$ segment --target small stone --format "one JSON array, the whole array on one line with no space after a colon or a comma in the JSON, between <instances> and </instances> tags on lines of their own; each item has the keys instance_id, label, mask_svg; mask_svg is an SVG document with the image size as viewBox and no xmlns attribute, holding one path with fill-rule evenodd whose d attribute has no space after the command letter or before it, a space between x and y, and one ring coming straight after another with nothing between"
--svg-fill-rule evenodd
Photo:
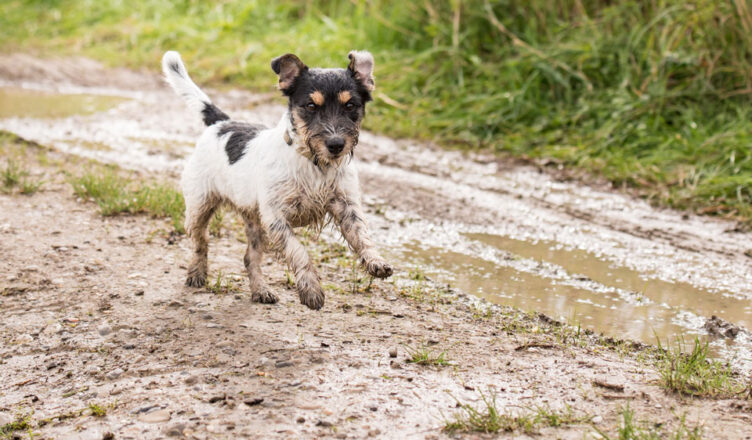
<instances>
[{"instance_id":1,"label":"small stone","mask_svg":"<svg viewBox=\"0 0 752 440\"><path fill-rule=\"evenodd\" d=\"M262 398L254 398L252 399L248 399L244 400L244 403L249 406L255 406L260 404L265 400Z\"/></svg>"},{"instance_id":2,"label":"small stone","mask_svg":"<svg viewBox=\"0 0 752 440\"><path fill-rule=\"evenodd\" d=\"M279 361L275 363L275 367L277 368L281 368L293 366L294 364L293 362L289 361Z\"/></svg>"},{"instance_id":3,"label":"small stone","mask_svg":"<svg viewBox=\"0 0 752 440\"><path fill-rule=\"evenodd\" d=\"M133 294L136 296L143 296L145 292L144 290L138 290Z\"/></svg>"},{"instance_id":4,"label":"small stone","mask_svg":"<svg viewBox=\"0 0 752 440\"><path fill-rule=\"evenodd\" d=\"M296 422L301 424L305 422L305 418L301 416L296 419Z\"/></svg>"},{"instance_id":5,"label":"small stone","mask_svg":"<svg viewBox=\"0 0 752 440\"><path fill-rule=\"evenodd\" d=\"M392 358L396 358L398 354L398 349L395 347L394 347L389 350L389 356Z\"/></svg>"},{"instance_id":6,"label":"small stone","mask_svg":"<svg viewBox=\"0 0 752 440\"><path fill-rule=\"evenodd\" d=\"M375 437L381 434L381 431L378 429L373 429L369 431L368 432L368 436L371 437Z\"/></svg>"},{"instance_id":7,"label":"small stone","mask_svg":"<svg viewBox=\"0 0 752 440\"><path fill-rule=\"evenodd\" d=\"M166 409L154 411L145 414L141 414L138 418L139 421L146 423L160 423L165 422L170 420L171 416L170 411Z\"/></svg>"},{"instance_id":8,"label":"small stone","mask_svg":"<svg viewBox=\"0 0 752 440\"><path fill-rule=\"evenodd\" d=\"M603 421L603 417L599 415L595 415L591 420L592 423L597 424L602 422Z\"/></svg>"},{"instance_id":9,"label":"small stone","mask_svg":"<svg viewBox=\"0 0 752 440\"><path fill-rule=\"evenodd\" d=\"M183 423L179 423L169 427L165 430L165 434L168 436L175 437L179 437L184 435L184 431L186 427L187 426Z\"/></svg>"},{"instance_id":10,"label":"small stone","mask_svg":"<svg viewBox=\"0 0 752 440\"><path fill-rule=\"evenodd\" d=\"M108 373L107 372L106 378L109 380L113 380L119 378L124 372L124 370L120 368L116 368L118 369L113 370Z\"/></svg>"},{"instance_id":11,"label":"small stone","mask_svg":"<svg viewBox=\"0 0 752 440\"><path fill-rule=\"evenodd\" d=\"M111 432L107 432L103 434L102 440L115 440L115 436L114 433Z\"/></svg>"},{"instance_id":12,"label":"small stone","mask_svg":"<svg viewBox=\"0 0 752 440\"><path fill-rule=\"evenodd\" d=\"M199 377L195 375L191 375L193 376L190 376L184 380L184 383L188 385L192 385L198 382Z\"/></svg>"},{"instance_id":13,"label":"small stone","mask_svg":"<svg viewBox=\"0 0 752 440\"><path fill-rule=\"evenodd\" d=\"M331 427L332 425L332 423L327 421L321 420L319 420L316 424L316 426L325 427Z\"/></svg>"},{"instance_id":14,"label":"small stone","mask_svg":"<svg viewBox=\"0 0 752 440\"><path fill-rule=\"evenodd\" d=\"M112 332L112 328L106 324L103 324L97 328L97 332L102 336L106 336L110 334Z\"/></svg>"},{"instance_id":15,"label":"small stone","mask_svg":"<svg viewBox=\"0 0 752 440\"><path fill-rule=\"evenodd\" d=\"M370 405L368 407L369 410L374 412L378 410L378 406L374 404Z\"/></svg>"}]
</instances>

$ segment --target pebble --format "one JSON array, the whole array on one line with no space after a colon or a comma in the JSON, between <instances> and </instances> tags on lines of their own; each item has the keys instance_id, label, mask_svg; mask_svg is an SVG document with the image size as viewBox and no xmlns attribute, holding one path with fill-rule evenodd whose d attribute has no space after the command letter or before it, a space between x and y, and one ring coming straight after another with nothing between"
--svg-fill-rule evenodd
<instances>
[{"instance_id":1,"label":"pebble","mask_svg":"<svg viewBox=\"0 0 752 440\"><path fill-rule=\"evenodd\" d=\"M121 376L124 372L124 370L120 368L117 368L117 369L110 371L106 376L107 379L112 380L116 379Z\"/></svg>"},{"instance_id":2,"label":"pebble","mask_svg":"<svg viewBox=\"0 0 752 440\"><path fill-rule=\"evenodd\" d=\"M389 350L389 356L392 358L396 358L398 354L398 349L395 347L394 347Z\"/></svg>"},{"instance_id":3,"label":"pebble","mask_svg":"<svg viewBox=\"0 0 752 440\"><path fill-rule=\"evenodd\" d=\"M591 420L592 423L597 424L602 422L603 420L602 416L598 415L595 415Z\"/></svg>"},{"instance_id":4,"label":"pebble","mask_svg":"<svg viewBox=\"0 0 752 440\"><path fill-rule=\"evenodd\" d=\"M296 422L299 423L303 423L305 422L305 418L301 416L297 418Z\"/></svg>"},{"instance_id":5,"label":"pebble","mask_svg":"<svg viewBox=\"0 0 752 440\"><path fill-rule=\"evenodd\" d=\"M139 421L147 423L159 423L169 421L171 417L170 411L166 409L154 411L145 414L141 414L138 418Z\"/></svg>"},{"instance_id":6,"label":"pebble","mask_svg":"<svg viewBox=\"0 0 752 440\"><path fill-rule=\"evenodd\" d=\"M106 336L110 334L112 332L112 328L106 324L103 324L97 328L97 332L102 336Z\"/></svg>"},{"instance_id":7,"label":"pebble","mask_svg":"<svg viewBox=\"0 0 752 440\"><path fill-rule=\"evenodd\" d=\"M295 364L291 361L279 361L275 363L275 367L277 368L281 368L293 366Z\"/></svg>"},{"instance_id":8,"label":"pebble","mask_svg":"<svg viewBox=\"0 0 752 440\"><path fill-rule=\"evenodd\" d=\"M199 377L195 375L191 375L193 376L190 376L184 380L185 384L190 385L192 385L198 382Z\"/></svg>"},{"instance_id":9,"label":"pebble","mask_svg":"<svg viewBox=\"0 0 752 440\"><path fill-rule=\"evenodd\" d=\"M179 437L184 435L184 431L186 427L187 426L183 423L180 423L173 425L165 430L165 434L168 436L175 437Z\"/></svg>"}]
</instances>

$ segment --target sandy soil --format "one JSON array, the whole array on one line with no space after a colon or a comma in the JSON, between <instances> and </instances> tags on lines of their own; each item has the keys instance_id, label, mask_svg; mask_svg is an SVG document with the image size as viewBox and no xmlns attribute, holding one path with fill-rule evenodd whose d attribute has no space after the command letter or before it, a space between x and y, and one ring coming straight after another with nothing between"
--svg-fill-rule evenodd
<instances>
[{"instance_id":1,"label":"sandy soil","mask_svg":"<svg viewBox=\"0 0 752 440\"><path fill-rule=\"evenodd\" d=\"M299 304L279 261L268 255L265 271L281 300L276 306L251 303L244 278L224 295L183 286L189 241L167 234L168 223L143 216L102 218L94 205L75 198L62 173L86 166L68 155L50 150L48 166L30 159L33 173L45 175L44 191L30 196L0 194L0 311L0 427L20 413L32 413L34 438L124 438L140 439L174 437L203 438L488 438L489 434L444 433L441 428L456 410L456 399L478 406L481 392L494 393L501 409L515 413L542 405L556 409L571 408L577 415L591 420L562 428L540 427L537 438L579 438L594 436L594 427L614 434L622 409L629 403L638 419L674 429L683 414L689 426L702 425L707 438L750 439L751 407L747 401L687 399L668 394L657 385L657 373L639 350L599 343L597 337L575 338L548 320L480 302L437 282L412 280L403 267L392 282L375 281L368 292L352 292L353 270L341 245L326 240L308 240L328 289L327 305L316 313ZM231 229L210 243L210 274L242 274L243 245ZM450 366L424 366L408 362L409 350L423 346L447 354ZM738 260L740 245L730 251L732 240L706 244L714 257ZM370 216L377 216L383 199L367 197ZM104 417L91 416L90 402L108 409ZM499 435L524 439L529 435L517 432ZM7 77L13 63L0 62ZM450 203L446 211L462 211ZM407 195L396 203L410 204Z\"/></svg>"}]
</instances>

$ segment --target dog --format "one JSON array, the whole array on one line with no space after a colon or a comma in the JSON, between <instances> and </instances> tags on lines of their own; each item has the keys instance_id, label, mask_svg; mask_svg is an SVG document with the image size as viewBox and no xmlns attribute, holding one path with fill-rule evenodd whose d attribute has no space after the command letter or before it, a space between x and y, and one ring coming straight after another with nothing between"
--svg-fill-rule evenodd
<instances>
[{"instance_id":1,"label":"dog","mask_svg":"<svg viewBox=\"0 0 752 440\"><path fill-rule=\"evenodd\" d=\"M271 68L278 77L278 88L288 99L287 110L275 127L232 120L191 80L178 52L170 51L163 56L162 67L167 82L202 119L206 127L182 172L181 185L186 205L185 228L195 247L185 285L196 287L205 286L208 269L208 240L207 227L216 209L223 204L233 207L244 219L247 244L244 262L254 303L276 303L278 298L265 282L261 272L262 254L268 247L283 256L294 277L300 303L316 311L324 305L325 298L316 269L309 255L294 233L294 228L310 225L321 227L332 219L367 272L378 279L392 276L393 269L374 248L363 213L357 172L352 160L365 110L375 86L373 75L374 59L368 51L351 51L347 68L309 68L295 54L286 54L271 60Z\"/></svg>"}]
</instances>

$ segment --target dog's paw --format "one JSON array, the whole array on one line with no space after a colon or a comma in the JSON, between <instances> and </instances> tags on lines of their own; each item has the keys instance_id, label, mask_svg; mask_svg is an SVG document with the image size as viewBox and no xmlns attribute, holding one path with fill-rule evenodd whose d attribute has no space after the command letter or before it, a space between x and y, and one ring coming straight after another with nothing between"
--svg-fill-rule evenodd
<instances>
[{"instance_id":1,"label":"dog's paw","mask_svg":"<svg viewBox=\"0 0 752 440\"><path fill-rule=\"evenodd\" d=\"M299 297L302 304L314 310L318 310L323 306L325 301L325 297L323 291L320 286L312 286L314 287L299 288L298 291Z\"/></svg>"},{"instance_id":2,"label":"dog's paw","mask_svg":"<svg viewBox=\"0 0 752 440\"><path fill-rule=\"evenodd\" d=\"M379 258L371 260L366 263L366 271L371 275L377 278L385 278L389 277L393 274L393 270L391 266L387 262Z\"/></svg>"},{"instance_id":3,"label":"dog's paw","mask_svg":"<svg viewBox=\"0 0 752 440\"><path fill-rule=\"evenodd\" d=\"M198 271L190 271L186 279L185 285L189 287L205 287L207 277L206 273Z\"/></svg>"},{"instance_id":4,"label":"dog's paw","mask_svg":"<svg viewBox=\"0 0 752 440\"><path fill-rule=\"evenodd\" d=\"M259 288L252 292L251 301L264 304L273 304L278 302L278 297L267 287L262 287L264 288Z\"/></svg>"}]
</instances>

